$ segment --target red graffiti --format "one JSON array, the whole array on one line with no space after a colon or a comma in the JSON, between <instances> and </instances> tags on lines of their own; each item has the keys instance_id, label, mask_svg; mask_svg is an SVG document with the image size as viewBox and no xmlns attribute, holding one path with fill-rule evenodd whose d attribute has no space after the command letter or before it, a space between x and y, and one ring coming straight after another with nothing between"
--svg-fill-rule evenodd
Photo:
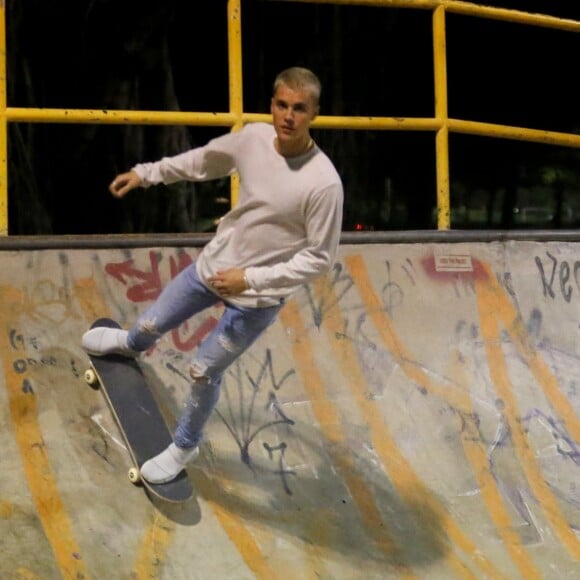
<instances>
[{"instance_id":1,"label":"red graffiti","mask_svg":"<svg viewBox=\"0 0 580 580\"><path fill-rule=\"evenodd\" d=\"M169 261L171 279L175 278L178 274L192 264L193 260L188 254L183 253L179 253L176 260L175 256L170 256Z\"/></svg>"},{"instance_id":2,"label":"red graffiti","mask_svg":"<svg viewBox=\"0 0 580 580\"><path fill-rule=\"evenodd\" d=\"M126 292L127 298L133 302L144 302L157 299L162 290L162 284L159 266L159 255L154 251L150 251L149 255L151 267L150 271L146 271L136 268L132 259L119 263L110 263L105 265L105 271L124 285L128 287ZM171 279L175 277L184 269L190 265L193 261L191 257L184 253L180 253L177 258L171 256L169 260L169 266Z\"/></svg>"},{"instance_id":3,"label":"red graffiti","mask_svg":"<svg viewBox=\"0 0 580 580\"><path fill-rule=\"evenodd\" d=\"M188 337L182 338L182 333L187 332L190 325L190 323L186 321L179 328L172 330L172 337L174 345L177 349L185 352L193 350L213 329L217 325L218 320L212 316L210 316L194 329L192 334Z\"/></svg>"},{"instance_id":4,"label":"red graffiti","mask_svg":"<svg viewBox=\"0 0 580 580\"><path fill-rule=\"evenodd\" d=\"M106 264L104 269L107 273L127 287L126 294L127 298L133 302L143 302L156 300L160 294L163 287L160 272L160 258L158 253L150 250L149 255L151 267L149 271L141 270L136 268L132 259L124 262ZM206 337L217 324L218 320L214 316L210 316L194 327L191 321L187 321L171 332L173 342L176 348L181 351L192 351ZM169 256L169 275L173 280L179 273L192 264L193 259L185 253L181 252L176 256ZM156 349L155 345L147 353L148 357Z\"/></svg>"}]
</instances>

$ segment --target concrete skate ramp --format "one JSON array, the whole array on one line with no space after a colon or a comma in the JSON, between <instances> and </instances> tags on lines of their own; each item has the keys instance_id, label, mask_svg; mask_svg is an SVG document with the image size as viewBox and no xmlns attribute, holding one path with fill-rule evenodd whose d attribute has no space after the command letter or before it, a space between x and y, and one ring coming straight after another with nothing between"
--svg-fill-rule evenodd
<instances>
[{"instance_id":1,"label":"concrete skate ramp","mask_svg":"<svg viewBox=\"0 0 580 580\"><path fill-rule=\"evenodd\" d=\"M160 505L128 481L129 458L101 393L90 389L82 378L88 362L79 345L79 337L96 317L110 316L127 326L157 297L162 287L198 255L195 247L161 247L6 249L0 252L0 422L0 546L0 578L192 579L381 578L524 578L573 579L580 575L580 243L573 241L503 241L343 244L336 267L324 280L302 289L284 308L278 321L228 372L197 463L189 469L196 486L196 498L183 506ZM167 335L141 361L172 427L186 398L188 357L221 316L215 307Z\"/></svg>"}]
</instances>

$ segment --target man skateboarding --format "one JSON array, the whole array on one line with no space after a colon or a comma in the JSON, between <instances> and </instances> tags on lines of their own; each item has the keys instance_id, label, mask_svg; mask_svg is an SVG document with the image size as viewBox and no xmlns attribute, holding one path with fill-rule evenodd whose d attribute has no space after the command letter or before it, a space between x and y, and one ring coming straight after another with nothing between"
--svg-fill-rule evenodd
<instances>
[{"instance_id":1,"label":"man skateboarding","mask_svg":"<svg viewBox=\"0 0 580 580\"><path fill-rule=\"evenodd\" d=\"M82 338L83 348L92 355L121 354L135 356L151 347L162 335L202 310L223 301L225 310L218 324L199 346L188 370L192 380L191 394L174 434L173 441L166 449L141 465L141 476L151 483L163 483L173 480L187 464L195 459L205 425L218 401L223 373L258 337L275 319L287 298L301 286L328 272L334 262L339 242L342 222L343 190L340 178L331 161L318 147L310 136L310 125L319 112L320 81L309 69L295 67L282 71L275 79L271 104L272 124L250 123L240 131L217 137L204 146L152 163L142 163L115 178L109 188L114 196L121 197L137 187L145 188L158 183L170 184L181 180L200 181L222 178L237 172L240 177L239 204L224 216L213 239L205 246L197 260L167 285L157 300L143 313L129 330L98 327L87 331Z\"/></svg>"}]
</instances>

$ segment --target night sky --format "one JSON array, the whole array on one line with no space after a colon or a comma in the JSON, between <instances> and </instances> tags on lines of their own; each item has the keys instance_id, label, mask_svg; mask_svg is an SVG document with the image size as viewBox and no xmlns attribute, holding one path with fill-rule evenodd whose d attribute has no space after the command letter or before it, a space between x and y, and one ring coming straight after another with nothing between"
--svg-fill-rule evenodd
<instances>
[{"instance_id":1,"label":"night sky","mask_svg":"<svg viewBox=\"0 0 580 580\"><path fill-rule=\"evenodd\" d=\"M193 111L228 111L226 0L208 2L132 0L71 0L52 2L7 2L7 37L9 106L101 109L106 108L178 109ZM292 65L309 66L320 76L323 86L322 114L427 117L434 116L432 21L430 10L306 4L265 0L243 0L242 5L244 108L250 112L268 112L271 82L278 71ZM13 233L90 233L176 229L170 218L143 217L134 200L117 207L104 194L113 174L139 161L176 153L177 140L156 128L145 128L136 139L128 128L106 127L91 130L58 125L22 126L11 130L10 171L10 222ZM574 133L580 127L576 65L580 51L580 34L447 13L449 117ZM346 184L345 230L360 224L373 229L432 228L435 199L434 148L433 134L412 133L315 131L315 138L334 160ZM537 188L543 178L532 169L557 162L567 174L567 189L575 188L576 152L554 147L457 135L451 137L451 179L458 193L451 203L489 204L498 191ZM477 4L518 9L580 20L580 8L576 2L487 0ZM187 130L189 145L201 144L220 130L194 128ZM204 202L205 191L194 193L196 211L208 213L222 210ZM89 207L90 219L71 222L63 217L65 208L77 213ZM31 220L26 212L33 204L41 220ZM120 218L110 218L113 208Z\"/></svg>"}]
</instances>

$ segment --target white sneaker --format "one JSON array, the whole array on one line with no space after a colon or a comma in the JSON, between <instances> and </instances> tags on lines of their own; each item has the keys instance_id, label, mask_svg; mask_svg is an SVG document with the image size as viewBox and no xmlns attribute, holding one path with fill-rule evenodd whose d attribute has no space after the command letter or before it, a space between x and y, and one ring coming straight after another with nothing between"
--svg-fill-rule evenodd
<instances>
[{"instance_id":1,"label":"white sneaker","mask_svg":"<svg viewBox=\"0 0 580 580\"><path fill-rule=\"evenodd\" d=\"M119 354L130 357L136 357L139 353L129 348L127 344L128 332L127 330L105 327L95 327L84 333L81 342L83 349L90 354L96 356L101 356L111 354Z\"/></svg>"},{"instance_id":2,"label":"white sneaker","mask_svg":"<svg viewBox=\"0 0 580 580\"><path fill-rule=\"evenodd\" d=\"M142 466L140 472L142 477L149 482L155 484L166 483L174 479L184 468L189 463L196 459L199 453L199 449L197 446L192 448L179 448L172 442L163 452L145 462Z\"/></svg>"}]
</instances>

